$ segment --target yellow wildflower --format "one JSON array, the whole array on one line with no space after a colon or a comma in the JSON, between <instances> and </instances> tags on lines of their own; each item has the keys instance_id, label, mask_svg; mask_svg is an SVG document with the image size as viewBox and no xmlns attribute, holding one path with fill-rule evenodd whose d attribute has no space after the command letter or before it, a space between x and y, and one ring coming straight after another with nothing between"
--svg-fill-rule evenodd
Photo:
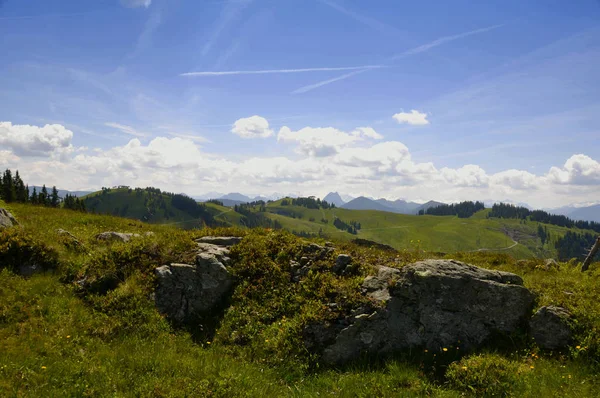
<instances>
[{"instance_id":1,"label":"yellow wildflower","mask_svg":"<svg viewBox=\"0 0 600 398\"><path fill-rule=\"evenodd\" d=\"M43 370L46 370L48 368L45 366L41 366L42 371Z\"/></svg>"},{"instance_id":2,"label":"yellow wildflower","mask_svg":"<svg viewBox=\"0 0 600 398\"><path fill-rule=\"evenodd\" d=\"M444 347L442 350L445 352L449 351L448 350L448 349Z\"/></svg>"}]
</instances>

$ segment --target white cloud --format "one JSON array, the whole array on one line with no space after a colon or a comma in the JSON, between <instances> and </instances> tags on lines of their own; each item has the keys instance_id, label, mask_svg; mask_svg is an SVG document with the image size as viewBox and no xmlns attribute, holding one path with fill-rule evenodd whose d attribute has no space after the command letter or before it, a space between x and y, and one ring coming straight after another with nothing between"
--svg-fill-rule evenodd
<instances>
[{"instance_id":1,"label":"white cloud","mask_svg":"<svg viewBox=\"0 0 600 398\"><path fill-rule=\"evenodd\" d=\"M269 122L264 118L256 115L247 118L243 118L236 121L233 126L231 132L243 138L267 138L273 135L274 133L269 127Z\"/></svg>"},{"instance_id":2,"label":"white cloud","mask_svg":"<svg viewBox=\"0 0 600 398\"><path fill-rule=\"evenodd\" d=\"M278 141L295 143L298 145L297 150L300 153L312 157L326 157L334 155L339 152L341 148L357 142L365 140L366 138L379 139L384 138L370 127L361 127L349 133L341 131L332 127L320 128L306 127L297 131L292 131L289 127L285 126L280 129L278 136Z\"/></svg>"},{"instance_id":3,"label":"white cloud","mask_svg":"<svg viewBox=\"0 0 600 398\"><path fill-rule=\"evenodd\" d=\"M600 162L593 159L588 156L582 154L578 154L572 156L567 160L562 168L556 167L552 167L549 172L548 178L553 182L560 184L591 185L596 184L600 184Z\"/></svg>"},{"instance_id":4,"label":"white cloud","mask_svg":"<svg viewBox=\"0 0 600 398\"><path fill-rule=\"evenodd\" d=\"M151 5L152 1L153 0L120 0L121 4L126 7L131 8L143 7L147 8Z\"/></svg>"},{"instance_id":5,"label":"white cloud","mask_svg":"<svg viewBox=\"0 0 600 398\"><path fill-rule=\"evenodd\" d=\"M112 122L106 122L105 125L119 130L125 134L138 137L144 137L147 135L146 134L138 132L132 127Z\"/></svg>"},{"instance_id":6,"label":"white cloud","mask_svg":"<svg viewBox=\"0 0 600 398\"><path fill-rule=\"evenodd\" d=\"M280 145L270 140L270 152L275 154L240 159L226 154L220 155L203 150L191 137L157 137L145 144L135 137L125 145L77 151L72 145L73 134L60 125L46 126L14 126L7 122L0 124L0 166L19 170L29 185L55 185L65 189L97 189L102 186L126 185L137 186L154 186L173 192L184 192L194 195L213 190L249 192L295 192L305 195L338 190L356 197L361 195L426 201L432 199L446 201L508 198L515 202L526 202L538 207L559 206L568 203L589 201L590 197L600 197L600 162L585 155L573 155L561 167L552 167L546 175L535 175L527 171L511 169L488 175L479 165L470 164L455 168L443 167L438 169L433 163L414 160L407 146L397 141L373 141L382 137L370 127L364 127L347 132L332 128L305 128L295 131L285 126L279 133L279 140L295 146L299 155L293 159L277 154Z\"/></svg>"},{"instance_id":7,"label":"white cloud","mask_svg":"<svg viewBox=\"0 0 600 398\"><path fill-rule=\"evenodd\" d=\"M59 154L63 154L73 150L71 143L73 136L73 132L58 124L48 125L41 127L26 125L14 125L10 122L0 122L0 146L11 149L17 156L39 156Z\"/></svg>"},{"instance_id":8,"label":"white cloud","mask_svg":"<svg viewBox=\"0 0 600 398\"><path fill-rule=\"evenodd\" d=\"M440 171L444 179L449 183L455 186L462 187L486 187L489 182L489 178L484 169L477 165L470 164L457 169L443 168Z\"/></svg>"},{"instance_id":9,"label":"white cloud","mask_svg":"<svg viewBox=\"0 0 600 398\"><path fill-rule=\"evenodd\" d=\"M418 125L427 125L431 123L427 119L428 114L417 111L412 109L410 113L405 112L401 112L393 115L393 117L397 122L401 124Z\"/></svg>"},{"instance_id":10,"label":"white cloud","mask_svg":"<svg viewBox=\"0 0 600 398\"><path fill-rule=\"evenodd\" d=\"M494 174L490 177L491 182L494 184L508 187L513 189L522 190L534 189L538 187L540 183L540 177L526 171L512 169Z\"/></svg>"}]
</instances>

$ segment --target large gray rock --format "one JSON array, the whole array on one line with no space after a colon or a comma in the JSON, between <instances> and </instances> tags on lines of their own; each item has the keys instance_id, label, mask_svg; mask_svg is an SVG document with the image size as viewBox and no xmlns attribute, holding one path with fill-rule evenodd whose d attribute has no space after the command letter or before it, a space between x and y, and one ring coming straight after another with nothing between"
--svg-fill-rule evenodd
<instances>
[{"instance_id":1,"label":"large gray rock","mask_svg":"<svg viewBox=\"0 0 600 398\"><path fill-rule=\"evenodd\" d=\"M239 243L243 238L241 237L228 237L210 236L206 236L196 240L196 242L201 243L214 245L218 246L229 247Z\"/></svg>"},{"instance_id":2,"label":"large gray rock","mask_svg":"<svg viewBox=\"0 0 600 398\"><path fill-rule=\"evenodd\" d=\"M543 349L554 350L565 348L572 342L572 330L570 325L571 319L571 314L564 308L553 306L547 306L539 309L529 322L530 332L538 345Z\"/></svg>"},{"instance_id":3,"label":"large gray rock","mask_svg":"<svg viewBox=\"0 0 600 398\"><path fill-rule=\"evenodd\" d=\"M199 240L195 264L191 265L185 264L176 264L166 265L156 268L155 272L158 283L155 293L155 302L159 311L175 322L183 322L193 317L209 312L223 301L232 290L235 280L227 268L230 261L229 250L226 246L239 242L239 239L235 239L215 237L211 242L218 242L220 245L210 244L204 239Z\"/></svg>"},{"instance_id":4,"label":"large gray rock","mask_svg":"<svg viewBox=\"0 0 600 398\"><path fill-rule=\"evenodd\" d=\"M368 314L361 314L350 319L351 325L339 331L334 343L324 348L322 353L325 363L340 364L359 357L362 353L384 355L411 348L422 347L432 350L459 346L464 350L471 350L481 345L496 333L508 334L517 330L525 321L532 308L534 296L524 285L520 276L504 272L487 270L452 260L426 260L409 265L399 270L383 267L376 277L367 278L363 286L367 295L381 306Z\"/></svg>"},{"instance_id":5,"label":"large gray rock","mask_svg":"<svg viewBox=\"0 0 600 398\"><path fill-rule=\"evenodd\" d=\"M104 232L96 235L96 239L102 241L110 241L125 242L129 242L132 238L141 236L139 234L129 233L122 233L111 231L107 231L109 232Z\"/></svg>"},{"instance_id":6,"label":"large gray rock","mask_svg":"<svg viewBox=\"0 0 600 398\"><path fill-rule=\"evenodd\" d=\"M3 208L0 208L0 229L7 228L9 228L13 226L18 225L18 223L14 217L10 212Z\"/></svg>"}]
</instances>

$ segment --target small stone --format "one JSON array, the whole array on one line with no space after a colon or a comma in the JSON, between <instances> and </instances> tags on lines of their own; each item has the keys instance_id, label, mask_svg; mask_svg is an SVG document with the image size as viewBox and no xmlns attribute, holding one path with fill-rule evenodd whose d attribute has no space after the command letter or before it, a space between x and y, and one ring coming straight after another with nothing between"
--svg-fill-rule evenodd
<instances>
[{"instance_id":1,"label":"small stone","mask_svg":"<svg viewBox=\"0 0 600 398\"><path fill-rule=\"evenodd\" d=\"M111 231L108 232L104 232L96 235L96 240L107 241L119 241L124 243L129 242L132 238L141 236L139 234L129 233L122 233Z\"/></svg>"}]
</instances>

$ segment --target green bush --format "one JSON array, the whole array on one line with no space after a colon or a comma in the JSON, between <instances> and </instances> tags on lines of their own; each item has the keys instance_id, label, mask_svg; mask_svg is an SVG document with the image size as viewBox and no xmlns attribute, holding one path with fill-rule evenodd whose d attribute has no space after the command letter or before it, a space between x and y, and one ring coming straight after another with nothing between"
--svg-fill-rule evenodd
<instances>
[{"instance_id":1,"label":"green bush","mask_svg":"<svg viewBox=\"0 0 600 398\"><path fill-rule=\"evenodd\" d=\"M448 368L446 372L447 381L450 387L457 390L474 394L478 396L509 396L510 392L515 390L520 386L522 374L529 370L524 364L516 363L496 354L482 354L466 357L459 361L451 364Z\"/></svg>"},{"instance_id":2,"label":"green bush","mask_svg":"<svg viewBox=\"0 0 600 398\"><path fill-rule=\"evenodd\" d=\"M56 268L59 265L58 254L54 249L48 247L43 243L36 241L29 235L19 228L0 229L0 268L6 268L14 272L18 272L20 267L34 266L42 270L47 270Z\"/></svg>"}]
</instances>

